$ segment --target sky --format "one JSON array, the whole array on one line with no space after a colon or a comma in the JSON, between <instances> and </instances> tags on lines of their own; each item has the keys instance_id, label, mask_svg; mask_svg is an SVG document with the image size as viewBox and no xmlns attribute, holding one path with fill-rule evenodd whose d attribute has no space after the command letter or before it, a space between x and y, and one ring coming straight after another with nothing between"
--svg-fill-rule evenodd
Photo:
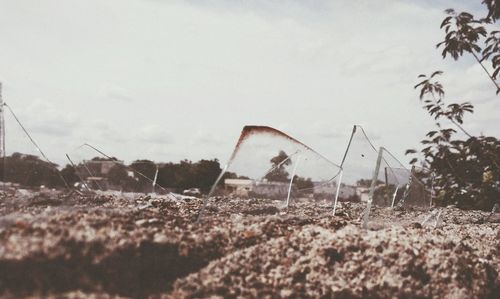
<instances>
[{"instance_id":1,"label":"sky","mask_svg":"<svg viewBox=\"0 0 500 299\"><path fill-rule=\"evenodd\" d=\"M0 0L0 80L3 84L3 97L50 159L60 164L67 164L65 154L79 156L77 147L85 142L95 145L108 154L129 162L143 157L159 162L218 158L222 162L227 161L244 125L265 125L274 127L300 140L335 162L341 161L353 124L361 124L377 146L384 146L402 160L409 161L404 155L405 149L419 147L419 142L435 123L421 107L415 86L419 74L442 70L447 102L470 101L476 106L474 115L466 117L464 127L472 133L500 137L500 97L495 95L495 89L478 64L469 57L456 61L442 58L435 46L444 37L439 27L444 15L443 10L451 7L478 15L486 15L479 1L418 1L400 0L360 1L238 1L82 0ZM17 151L29 152L34 150L6 111L7 154Z\"/></svg>"}]
</instances>

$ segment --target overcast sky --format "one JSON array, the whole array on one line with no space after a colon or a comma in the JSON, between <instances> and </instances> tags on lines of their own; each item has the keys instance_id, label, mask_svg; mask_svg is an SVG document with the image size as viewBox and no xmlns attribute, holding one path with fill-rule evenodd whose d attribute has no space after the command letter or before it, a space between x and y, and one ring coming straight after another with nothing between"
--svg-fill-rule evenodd
<instances>
[{"instance_id":1,"label":"overcast sky","mask_svg":"<svg viewBox=\"0 0 500 299\"><path fill-rule=\"evenodd\" d=\"M460 61L443 60L435 46L443 37L439 27L445 9L451 7L481 15L485 14L479 0L447 1L392 1L388 0L370 1L229 1L91 0L0 0L0 80L4 83L3 96L51 159L65 164L65 155L84 142L96 145L107 153L128 161L139 158L147 158L157 161L176 161L183 159L219 158L223 163L228 158L243 126L248 124L273 126L297 138L336 162L340 162L353 124L361 124L377 145L384 145L402 159L404 150L416 146L433 123L419 103L418 94L413 88L418 74L441 70L445 71L442 81L449 101L470 101L477 107L474 116L467 118L464 126L473 133L500 136L500 97L495 96L495 89L478 65L468 58ZM7 151L29 151L26 140L7 113Z\"/></svg>"}]
</instances>

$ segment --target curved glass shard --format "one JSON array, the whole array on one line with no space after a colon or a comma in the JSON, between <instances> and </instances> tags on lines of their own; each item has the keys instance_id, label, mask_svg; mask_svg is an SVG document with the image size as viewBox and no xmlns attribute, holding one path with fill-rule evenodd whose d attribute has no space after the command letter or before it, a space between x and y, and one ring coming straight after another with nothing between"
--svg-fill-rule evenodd
<instances>
[{"instance_id":1,"label":"curved glass shard","mask_svg":"<svg viewBox=\"0 0 500 299\"><path fill-rule=\"evenodd\" d=\"M341 170L340 166L332 162L308 146L283 132L267 126L245 126L238 140L231 156L219 177L213 186L198 217L200 220L209 202L220 210L221 206L210 202L211 197L218 194L235 199L239 199L241 209L236 209L232 212L240 211L252 200L281 210L287 208L293 209L295 204L305 204L322 208L332 211L335 197L337 193L337 183Z\"/></svg>"},{"instance_id":2,"label":"curved glass shard","mask_svg":"<svg viewBox=\"0 0 500 299\"><path fill-rule=\"evenodd\" d=\"M378 159L379 151L374 145L361 126L355 126L352 134L342 163L344 183L353 186L356 190L356 199L369 205L369 209L376 207L390 207L396 209L406 208L412 206L417 206L427 208L431 206L432 202L432 174L424 169L414 167L408 170L387 148L380 148L380 159ZM386 217L384 222L390 220L390 217ZM378 170L376 167L380 161Z\"/></svg>"}]
</instances>

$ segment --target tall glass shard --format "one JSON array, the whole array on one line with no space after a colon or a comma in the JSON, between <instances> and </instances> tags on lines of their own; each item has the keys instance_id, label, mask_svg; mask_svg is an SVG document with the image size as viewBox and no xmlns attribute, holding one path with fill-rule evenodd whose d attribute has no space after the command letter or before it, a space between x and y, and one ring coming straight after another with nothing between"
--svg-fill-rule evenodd
<instances>
[{"instance_id":1,"label":"tall glass shard","mask_svg":"<svg viewBox=\"0 0 500 299\"><path fill-rule=\"evenodd\" d=\"M338 180L342 170L339 166L301 142L286 134L273 128L264 126L245 126L230 158L219 177L213 186L200 214L199 220L209 205L216 208L210 210L219 209L216 202L211 201L211 197L217 194L236 199L242 211L250 203L258 201L262 206L271 207L284 211L292 211L295 205L311 205L311 210L315 207L331 213L337 192Z\"/></svg>"},{"instance_id":2,"label":"tall glass shard","mask_svg":"<svg viewBox=\"0 0 500 299\"><path fill-rule=\"evenodd\" d=\"M390 207L394 209L405 208L412 206L428 208L432 202L432 174L424 169L416 167L410 168L405 167L395 155L385 148L380 149L380 159L378 159L379 155L379 149L376 148L362 127L355 125L342 163L343 173L343 182L354 187L356 191L357 200L364 202L371 207Z\"/></svg>"}]
</instances>

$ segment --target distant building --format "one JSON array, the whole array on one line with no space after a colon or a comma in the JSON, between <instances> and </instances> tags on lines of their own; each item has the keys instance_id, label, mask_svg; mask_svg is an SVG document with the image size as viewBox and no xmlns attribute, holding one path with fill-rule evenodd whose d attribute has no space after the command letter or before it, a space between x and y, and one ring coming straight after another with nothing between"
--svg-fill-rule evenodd
<instances>
[{"instance_id":1,"label":"distant building","mask_svg":"<svg viewBox=\"0 0 500 299\"><path fill-rule=\"evenodd\" d=\"M337 190L337 184L334 180L330 182L313 182L314 186L313 192L316 194L330 195L333 196L336 194ZM356 196L356 187L350 185L342 184L340 185L339 194L339 199L347 199L352 198Z\"/></svg>"},{"instance_id":2,"label":"distant building","mask_svg":"<svg viewBox=\"0 0 500 299\"><path fill-rule=\"evenodd\" d=\"M248 196L250 191L252 191L253 187L254 181L250 179L225 179L224 183L225 185L225 190L234 195L239 196Z\"/></svg>"},{"instance_id":3,"label":"distant building","mask_svg":"<svg viewBox=\"0 0 500 299\"><path fill-rule=\"evenodd\" d=\"M332 182L313 182L313 193L316 194L335 194L337 190L337 185L335 181L330 181Z\"/></svg>"},{"instance_id":4,"label":"distant building","mask_svg":"<svg viewBox=\"0 0 500 299\"><path fill-rule=\"evenodd\" d=\"M230 193L236 196L246 197L252 194L259 195L264 195L270 197L286 196L288 194L289 184L288 182L255 181L251 179L226 179L224 182L226 192ZM313 186L312 193L318 195L335 196L337 190L337 186L336 182L313 182ZM339 199L349 199L358 195L358 187L341 184L339 195Z\"/></svg>"},{"instance_id":5,"label":"distant building","mask_svg":"<svg viewBox=\"0 0 500 299\"><path fill-rule=\"evenodd\" d=\"M224 182L226 191L234 195L243 197L250 196L252 193L258 195L264 195L270 197L285 195L288 193L288 188L289 184L284 182L271 182L267 181L259 182L249 179L226 179Z\"/></svg>"},{"instance_id":6,"label":"distant building","mask_svg":"<svg viewBox=\"0 0 500 299\"><path fill-rule=\"evenodd\" d=\"M255 182L252 192L259 195L265 195L271 197L281 196L285 196L288 194L289 184L290 183L280 182L257 182L256 184Z\"/></svg>"}]
</instances>

